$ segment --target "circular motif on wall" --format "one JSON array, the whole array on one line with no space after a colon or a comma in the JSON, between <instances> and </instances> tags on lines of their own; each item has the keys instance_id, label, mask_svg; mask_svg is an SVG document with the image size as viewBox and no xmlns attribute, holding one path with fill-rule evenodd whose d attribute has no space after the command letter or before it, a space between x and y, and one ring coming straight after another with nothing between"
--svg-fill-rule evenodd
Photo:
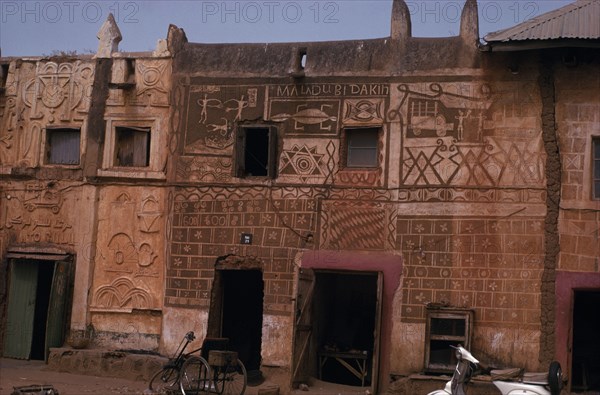
<instances>
[{"instance_id":1,"label":"circular motif on wall","mask_svg":"<svg viewBox=\"0 0 600 395\"><path fill-rule=\"evenodd\" d=\"M61 105L65 97L63 88L56 84L52 83L45 86L42 96L42 101L47 107L51 108L55 108Z\"/></svg>"}]
</instances>

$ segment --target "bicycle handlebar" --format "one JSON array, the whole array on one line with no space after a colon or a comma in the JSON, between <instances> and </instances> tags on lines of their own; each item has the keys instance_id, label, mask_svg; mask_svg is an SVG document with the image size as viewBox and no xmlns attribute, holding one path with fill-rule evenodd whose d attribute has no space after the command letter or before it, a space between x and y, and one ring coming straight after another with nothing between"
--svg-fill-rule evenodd
<instances>
[{"instance_id":1,"label":"bicycle handlebar","mask_svg":"<svg viewBox=\"0 0 600 395\"><path fill-rule=\"evenodd\" d=\"M195 335L193 331L189 331L185 336L186 339L190 342L195 340Z\"/></svg>"}]
</instances>

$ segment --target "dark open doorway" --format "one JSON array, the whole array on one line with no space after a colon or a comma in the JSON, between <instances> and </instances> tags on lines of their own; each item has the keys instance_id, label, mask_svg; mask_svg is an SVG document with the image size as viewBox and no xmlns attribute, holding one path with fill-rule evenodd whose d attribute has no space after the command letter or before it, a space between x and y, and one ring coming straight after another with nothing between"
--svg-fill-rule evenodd
<instances>
[{"instance_id":1,"label":"dark open doorway","mask_svg":"<svg viewBox=\"0 0 600 395\"><path fill-rule=\"evenodd\" d=\"M238 353L240 359L244 364L250 376L252 371L260 371L261 357L262 327L264 283L261 270L220 270L217 275L220 276L222 300L221 336L230 339L230 348Z\"/></svg>"},{"instance_id":2,"label":"dark open doorway","mask_svg":"<svg viewBox=\"0 0 600 395\"><path fill-rule=\"evenodd\" d=\"M571 386L573 392L592 391L596 391L600 390L600 342L598 342L598 329L600 326L600 316L598 313L598 306L600 306L600 291L576 291L574 299L573 324L572 373L572 379Z\"/></svg>"},{"instance_id":3,"label":"dark open doorway","mask_svg":"<svg viewBox=\"0 0 600 395\"><path fill-rule=\"evenodd\" d=\"M30 359L37 360L45 360L46 352L46 330L49 305L54 269L54 263L47 263L42 261L38 269L36 298L33 325L33 334Z\"/></svg>"},{"instance_id":4,"label":"dark open doorway","mask_svg":"<svg viewBox=\"0 0 600 395\"><path fill-rule=\"evenodd\" d=\"M378 318L378 277L377 273L327 272L316 272L315 294L313 299L314 335L315 345L317 349L317 366L319 378L325 381L341 384L356 386L370 386L372 381L374 352L376 348L376 340L375 335Z\"/></svg>"}]
</instances>

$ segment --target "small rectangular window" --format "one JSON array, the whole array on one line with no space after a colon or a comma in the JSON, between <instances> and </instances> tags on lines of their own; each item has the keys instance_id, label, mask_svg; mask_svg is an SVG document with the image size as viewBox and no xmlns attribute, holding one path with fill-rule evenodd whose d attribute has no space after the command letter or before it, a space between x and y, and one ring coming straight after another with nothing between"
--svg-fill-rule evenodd
<instances>
[{"instance_id":1,"label":"small rectangular window","mask_svg":"<svg viewBox=\"0 0 600 395\"><path fill-rule=\"evenodd\" d=\"M471 310L467 310L447 308L441 308L437 309L427 308L426 336L425 353L425 367L427 372L445 373L452 372L456 363L455 353L451 346L462 344L465 348L469 349L471 340L473 313Z\"/></svg>"},{"instance_id":2,"label":"small rectangular window","mask_svg":"<svg viewBox=\"0 0 600 395\"><path fill-rule=\"evenodd\" d=\"M46 163L49 164L72 165L78 165L80 162L80 129L72 128L54 128L46 130Z\"/></svg>"},{"instance_id":3,"label":"small rectangular window","mask_svg":"<svg viewBox=\"0 0 600 395\"><path fill-rule=\"evenodd\" d=\"M358 128L356 129L346 129L347 154L346 161L346 167L357 167L361 168L368 167L378 167L378 158L379 128Z\"/></svg>"},{"instance_id":4,"label":"small rectangular window","mask_svg":"<svg viewBox=\"0 0 600 395\"><path fill-rule=\"evenodd\" d=\"M600 201L600 138L594 138L593 141L593 198Z\"/></svg>"},{"instance_id":5,"label":"small rectangular window","mask_svg":"<svg viewBox=\"0 0 600 395\"><path fill-rule=\"evenodd\" d=\"M150 128L146 127L116 127L115 146L115 155L114 166L121 167L145 167L149 166L150 160Z\"/></svg>"},{"instance_id":6,"label":"small rectangular window","mask_svg":"<svg viewBox=\"0 0 600 395\"><path fill-rule=\"evenodd\" d=\"M238 131L236 151L237 153L237 171L236 176L241 178L248 177L264 177L275 178L275 170L277 147L277 133L276 128L269 126L253 126L251 127L240 127Z\"/></svg>"}]
</instances>

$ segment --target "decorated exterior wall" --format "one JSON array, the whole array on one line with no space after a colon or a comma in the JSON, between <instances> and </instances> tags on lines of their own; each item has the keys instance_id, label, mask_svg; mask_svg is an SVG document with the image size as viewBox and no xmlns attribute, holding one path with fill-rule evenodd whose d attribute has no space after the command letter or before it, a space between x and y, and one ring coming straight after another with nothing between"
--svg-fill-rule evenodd
<instances>
[{"instance_id":1,"label":"decorated exterior wall","mask_svg":"<svg viewBox=\"0 0 600 395\"><path fill-rule=\"evenodd\" d=\"M558 222L560 241L559 260L556 283L556 337L562 341L557 341L555 351L556 358L564 365L576 369L581 364L595 364L593 355L598 354L593 345L595 337L592 329L587 330L575 321L575 309L581 309L579 302L580 295L597 293L600 286L600 232L600 204L598 190L594 191L594 186L598 184L600 150L600 100L595 92L600 83L597 71L599 61L597 56L580 52L572 52L568 54L577 58L577 65L567 62L557 65L554 76L557 95L556 115L560 152L561 180L561 201ZM589 317L594 315L584 310ZM590 321L590 327L596 326Z\"/></svg>"},{"instance_id":2,"label":"decorated exterior wall","mask_svg":"<svg viewBox=\"0 0 600 395\"><path fill-rule=\"evenodd\" d=\"M259 257L265 280L265 318L278 317L286 325L292 325L298 267L306 251L353 251L363 254L402 256L402 278L393 300L392 326L382 357L393 374L407 374L424 369L426 304L431 303L472 310L475 315L473 345L486 359L537 369L540 338L541 279L544 272L545 169L546 155L542 139L541 104L535 65L529 65L519 77L494 67L478 69L456 68L450 73L421 71L379 80L356 70L352 78L305 79L289 81L289 77L273 78L261 84L256 77L224 79L218 72L212 79L188 66L174 77L178 82L175 111L181 131L175 178L191 186L177 190L172 201L173 212L165 305L210 310L215 261L222 255ZM236 176L236 156L240 148L235 136L246 125L274 126L277 132L277 171L272 180ZM378 128L377 167L368 169L346 167L348 128ZM294 340L287 331L283 343L262 342L264 363L290 367ZM277 329L265 324L262 337L271 338ZM241 234L252 234L252 245L241 245ZM197 182L220 186L193 187ZM192 58L193 48L181 56ZM311 75L310 59L305 73Z\"/></svg>"},{"instance_id":3,"label":"decorated exterior wall","mask_svg":"<svg viewBox=\"0 0 600 395\"><path fill-rule=\"evenodd\" d=\"M0 246L5 274L12 259L49 254L71 256L73 272L68 333L82 333L93 327L92 348L153 351L170 356L186 332L195 330L198 348L203 338L220 336L231 273L260 274L259 364L290 379L302 364L298 352L303 312L303 283L307 270L375 275L377 292L371 381L384 390L392 377L406 376L426 369L427 306L449 307L473 313L471 350L486 363L538 370L554 352L567 364L568 352L561 344L569 329L569 293L578 286L594 287L598 270L598 204L592 193L594 142L600 139L597 92L597 62L575 69L559 65L545 66L536 55L521 61L516 73L512 56L483 53L477 47L477 8L465 7L460 37L418 40L404 30L408 16L396 1L390 38L330 43L209 45L189 43L182 30L172 26L154 53L125 54L103 43L96 57L11 60L0 97ZM121 40L113 27L101 36ZM550 148L557 137L560 156ZM9 292L2 283L0 298Z\"/></svg>"},{"instance_id":4,"label":"decorated exterior wall","mask_svg":"<svg viewBox=\"0 0 600 395\"><path fill-rule=\"evenodd\" d=\"M49 164L50 134L56 130L65 129L74 131L81 136L83 142L90 131L89 115L95 70L95 63L89 59L57 59L26 60L10 62L5 80L0 123L0 157L3 180L2 187L0 226L7 248L16 244L41 248L54 246L77 257L77 263L73 269L75 284L72 297L73 303L71 314L72 326L78 329L85 328L86 323L87 289L90 278L89 267L93 257L95 213L93 209L96 198L94 188L83 185L82 162L87 154L87 145L78 143L73 147L77 152L76 162L60 165Z\"/></svg>"}]
</instances>

